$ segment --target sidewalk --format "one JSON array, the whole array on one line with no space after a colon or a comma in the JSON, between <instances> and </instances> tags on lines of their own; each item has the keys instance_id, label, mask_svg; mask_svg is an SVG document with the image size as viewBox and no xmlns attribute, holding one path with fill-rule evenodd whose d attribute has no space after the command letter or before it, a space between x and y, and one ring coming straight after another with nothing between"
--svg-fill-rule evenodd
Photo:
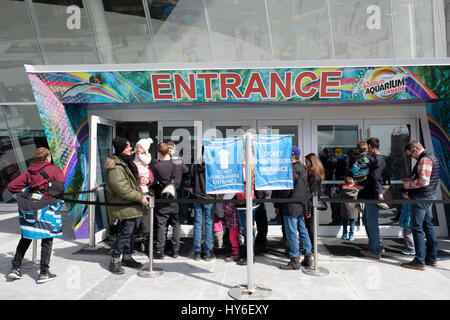
<instances>
[{"instance_id":1,"label":"sidewalk","mask_svg":"<svg viewBox=\"0 0 450 320\"><path fill-rule=\"evenodd\" d=\"M64 222L65 237L54 240L50 269L58 278L46 284L36 284L39 268L33 268L31 261L31 246L23 262L23 276L21 280L11 281L7 278L13 255L20 237L17 213L0 213L0 273L4 276L0 281L0 300L58 299L71 300L233 300L228 294L230 289L238 285L247 284L247 267L224 262L224 255L218 255L210 262L192 260L193 252L190 244L192 239L184 238L180 257L176 259L166 256L164 260L155 260L155 266L163 269L165 274L156 278L142 278L137 275L137 270L126 268L125 274L119 276L111 274L108 270L110 256L107 243L101 243L94 252L86 250L88 240L75 240L72 234L70 222ZM367 239L360 239L350 242L335 238L319 238L319 265L329 270L329 275L318 277L306 275L301 270L293 271L282 271L277 267L281 264L286 264L289 260L282 252L278 239L269 239L270 252L256 257L254 268L254 285L273 290L269 299L278 300L332 300L336 299L353 300L427 300L431 299L446 300L450 298L450 239L439 239L438 248L438 268L427 267L425 271L410 270L400 267L400 263L409 261L413 258L400 254L402 239L385 239L386 253L380 262L361 256L358 249L367 244ZM147 255L135 254L135 259L143 263L148 263Z\"/></svg>"}]
</instances>

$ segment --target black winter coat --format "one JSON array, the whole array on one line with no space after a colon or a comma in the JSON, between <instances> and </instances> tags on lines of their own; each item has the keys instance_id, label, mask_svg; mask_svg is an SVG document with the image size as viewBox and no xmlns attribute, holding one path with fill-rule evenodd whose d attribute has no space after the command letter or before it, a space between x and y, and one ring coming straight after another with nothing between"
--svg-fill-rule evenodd
<instances>
[{"instance_id":1,"label":"black winter coat","mask_svg":"<svg viewBox=\"0 0 450 320\"><path fill-rule=\"evenodd\" d=\"M298 198L299 202L286 203L282 203L280 207L283 214L289 216L300 216L306 213L311 213L311 208L310 199L311 195L308 180L308 174L307 169L299 160L292 165L293 173L293 182L294 188L291 190L281 190L279 193L279 198Z\"/></svg>"}]
</instances>

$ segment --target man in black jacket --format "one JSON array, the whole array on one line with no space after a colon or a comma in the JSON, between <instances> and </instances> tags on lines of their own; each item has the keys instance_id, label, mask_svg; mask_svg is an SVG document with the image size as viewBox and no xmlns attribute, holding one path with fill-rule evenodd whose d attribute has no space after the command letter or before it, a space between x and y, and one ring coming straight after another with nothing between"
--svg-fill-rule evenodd
<instances>
[{"instance_id":1,"label":"man in black jacket","mask_svg":"<svg viewBox=\"0 0 450 320\"><path fill-rule=\"evenodd\" d=\"M292 260L286 265L281 265L279 269L286 270L298 270L302 264L307 268L313 268L313 261L311 253L312 247L307 229L305 225L305 214L312 212L309 204L310 194L307 169L299 160L300 156L300 149L296 146L292 146L292 160L293 182L294 188L291 190L283 190L279 193L280 198L297 198L300 202L284 203L280 206L283 213L283 218L285 223L286 235L289 242L289 258ZM300 254L298 238L299 233L302 246L301 250L305 257L301 264L300 261Z\"/></svg>"}]
</instances>

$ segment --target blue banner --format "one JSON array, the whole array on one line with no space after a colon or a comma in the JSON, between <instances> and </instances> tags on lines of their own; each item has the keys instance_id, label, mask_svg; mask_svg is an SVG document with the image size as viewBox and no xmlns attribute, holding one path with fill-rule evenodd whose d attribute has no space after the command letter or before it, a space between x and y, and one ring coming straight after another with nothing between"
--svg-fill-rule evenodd
<instances>
[{"instance_id":1,"label":"blue banner","mask_svg":"<svg viewBox=\"0 0 450 320\"><path fill-rule=\"evenodd\" d=\"M206 192L209 194L218 194L244 192L243 166L243 138L227 138L225 139L213 139L204 141L204 150L206 169Z\"/></svg>"},{"instance_id":2,"label":"blue banner","mask_svg":"<svg viewBox=\"0 0 450 320\"><path fill-rule=\"evenodd\" d=\"M293 189L292 158L292 136L288 135L254 135L255 157L255 190L274 190Z\"/></svg>"}]
</instances>

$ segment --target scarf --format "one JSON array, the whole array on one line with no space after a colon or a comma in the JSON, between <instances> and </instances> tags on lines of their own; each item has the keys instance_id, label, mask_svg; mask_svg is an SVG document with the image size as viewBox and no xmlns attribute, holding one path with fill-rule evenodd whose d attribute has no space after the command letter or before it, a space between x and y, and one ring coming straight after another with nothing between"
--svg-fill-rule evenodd
<instances>
[{"instance_id":1,"label":"scarf","mask_svg":"<svg viewBox=\"0 0 450 320\"><path fill-rule=\"evenodd\" d=\"M139 177L137 168L133 161L133 157L132 156L128 156L121 154L116 154L116 155L120 160L126 164L126 165L131 171L137 182L138 180L139 182Z\"/></svg>"}]
</instances>

